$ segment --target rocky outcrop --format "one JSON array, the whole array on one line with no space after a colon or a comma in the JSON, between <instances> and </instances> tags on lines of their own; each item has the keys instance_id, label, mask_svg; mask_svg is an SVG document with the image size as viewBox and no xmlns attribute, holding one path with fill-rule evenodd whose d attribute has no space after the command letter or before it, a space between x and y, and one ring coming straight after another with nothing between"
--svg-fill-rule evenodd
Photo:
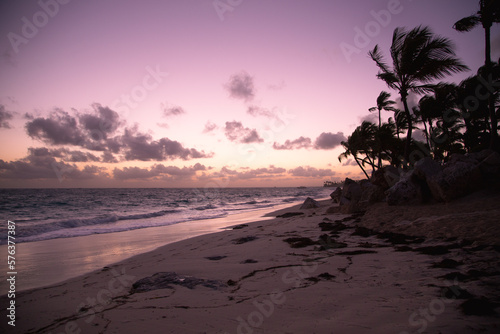
<instances>
[{"instance_id":1,"label":"rocky outcrop","mask_svg":"<svg viewBox=\"0 0 500 334\"><path fill-rule=\"evenodd\" d=\"M485 186L498 181L500 176L500 154L490 150L485 150L477 153L467 154L453 154L446 163L442 165L428 157L420 160L416 163L413 170L403 175L397 183L387 190L387 201L389 205L408 204L419 202L426 202L431 200L443 202L448 202L471 193Z\"/></svg>"},{"instance_id":2,"label":"rocky outcrop","mask_svg":"<svg viewBox=\"0 0 500 334\"><path fill-rule=\"evenodd\" d=\"M339 203L342 193L342 188L338 187L330 194L330 196L334 203Z\"/></svg>"},{"instance_id":3,"label":"rocky outcrop","mask_svg":"<svg viewBox=\"0 0 500 334\"><path fill-rule=\"evenodd\" d=\"M318 201L315 200L309 197L307 197L303 204L300 207L300 209L306 209L317 208L320 206Z\"/></svg>"},{"instance_id":4,"label":"rocky outcrop","mask_svg":"<svg viewBox=\"0 0 500 334\"><path fill-rule=\"evenodd\" d=\"M400 179L401 170L395 167L391 166L385 166L373 172L371 177L370 182L374 185L381 187L384 191L395 185Z\"/></svg>"},{"instance_id":5,"label":"rocky outcrop","mask_svg":"<svg viewBox=\"0 0 500 334\"><path fill-rule=\"evenodd\" d=\"M344 182L344 186L341 193L340 198L338 202L340 207L340 212L347 214L366 210L367 206L370 204L384 199L384 195L383 188L375 185L368 180L364 180L357 182L347 177Z\"/></svg>"},{"instance_id":6,"label":"rocky outcrop","mask_svg":"<svg viewBox=\"0 0 500 334\"><path fill-rule=\"evenodd\" d=\"M352 213L366 210L367 206L373 203L386 200L389 205L395 205L431 202L448 202L471 193L485 186L500 186L500 153L490 150L485 150L480 152L468 154L452 154L444 165L428 157L424 158L415 163L414 169L404 172L391 166L386 166L374 172L370 180L355 181L347 178L341 191L338 187L331 195L333 201L340 204L338 209L332 208L331 212L338 210L342 213Z\"/></svg>"}]
</instances>

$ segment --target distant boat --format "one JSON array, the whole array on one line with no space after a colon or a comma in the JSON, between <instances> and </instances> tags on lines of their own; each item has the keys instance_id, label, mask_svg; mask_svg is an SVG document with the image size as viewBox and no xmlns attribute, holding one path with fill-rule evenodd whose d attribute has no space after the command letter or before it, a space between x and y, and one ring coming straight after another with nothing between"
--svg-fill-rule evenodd
<instances>
[{"instance_id":1,"label":"distant boat","mask_svg":"<svg viewBox=\"0 0 500 334\"><path fill-rule=\"evenodd\" d=\"M297 187L297 189L306 189L306 187L304 186L301 186Z\"/></svg>"}]
</instances>

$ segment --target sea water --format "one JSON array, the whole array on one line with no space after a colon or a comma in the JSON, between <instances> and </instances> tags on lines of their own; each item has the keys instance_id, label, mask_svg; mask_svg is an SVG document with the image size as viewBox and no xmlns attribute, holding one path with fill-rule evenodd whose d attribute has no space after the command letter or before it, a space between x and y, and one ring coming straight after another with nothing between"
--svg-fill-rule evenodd
<instances>
[{"instance_id":1,"label":"sea water","mask_svg":"<svg viewBox=\"0 0 500 334\"><path fill-rule=\"evenodd\" d=\"M196 189L149 188L135 189L0 189L0 213L3 222L0 228L0 244L6 244L7 236L7 220L15 221L16 225L16 243L116 232L175 224L189 221L222 217L235 213L255 210L303 200L307 197L318 198L326 198L332 189L316 187L313 188L242 188Z\"/></svg>"}]
</instances>

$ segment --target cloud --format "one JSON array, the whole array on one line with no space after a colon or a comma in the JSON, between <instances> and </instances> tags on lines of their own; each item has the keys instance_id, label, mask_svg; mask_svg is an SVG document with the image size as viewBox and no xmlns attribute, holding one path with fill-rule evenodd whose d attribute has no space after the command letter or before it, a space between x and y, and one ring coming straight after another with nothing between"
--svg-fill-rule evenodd
<instances>
[{"instance_id":1,"label":"cloud","mask_svg":"<svg viewBox=\"0 0 500 334\"><path fill-rule=\"evenodd\" d=\"M279 145L276 141L273 145L273 148L277 150L290 150L306 148L311 148L312 146L312 142L310 138L304 137L302 136L292 141L288 140L286 140L284 144Z\"/></svg>"},{"instance_id":2,"label":"cloud","mask_svg":"<svg viewBox=\"0 0 500 334\"><path fill-rule=\"evenodd\" d=\"M358 165L356 161L354 159L350 158L349 159L343 162L342 165L343 166L356 166Z\"/></svg>"},{"instance_id":3,"label":"cloud","mask_svg":"<svg viewBox=\"0 0 500 334\"><path fill-rule=\"evenodd\" d=\"M202 133L210 133L218 128L218 127L215 123L209 121L205 124L204 131L203 129Z\"/></svg>"},{"instance_id":4,"label":"cloud","mask_svg":"<svg viewBox=\"0 0 500 334\"><path fill-rule=\"evenodd\" d=\"M101 157L101 161L105 163L118 163L118 161L114 155L110 152L109 151L105 151L102 155Z\"/></svg>"},{"instance_id":5,"label":"cloud","mask_svg":"<svg viewBox=\"0 0 500 334\"><path fill-rule=\"evenodd\" d=\"M166 117L181 115L186 113L184 109L182 107L178 106L173 106L169 107L164 104L160 105L162 106L163 116Z\"/></svg>"},{"instance_id":6,"label":"cloud","mask_svg":"<svg viewBox=\"0 0 500 334\"><path fill-rule=\"evenodd\" d=\"M31 115L25 115L28 120L25 126L29 136L40 140L49 145L72 145L87 150L104 152L101 158L87 152L77 151L67 151L62 160L76 162L99 161L110 163L115 163L121 160L159 161L177 159L185 160L212 157L213 153L207 154L192 148L186 148L180 143L169 138L153 139L151 135L139 131L137 125L133 127L122 127L126 123L120 120L118 113L99 104L93 104L92 112L77 113L77 118L62 110L56 109L47 117L35 117ZM179 109L175 109L174 113L179 113Z\"/></svg>"},{"instance_id":7,"label":"cloud","mask_svg":"<svg viewBox=\"0 0 500 334\"><path fill-rule=\"evenodd\" d=\"M0 130L1 128L5 128L7 129L11 128L10 124L11 123L7 122L13 118L13 113L10 112L5 109L5 106L0 104Z\"/></svg>"},{"instance_id":8,"label":"cloud","mask_svg":"<svg viewBox=\"0 0 500 334\"><path fill-rule=\"evenodd\" d=\"M113 171L114 178L119 180L138 179L144 180L145 179L163 179L173 177L177 179L183 179L190 178L193 176L195 176L197 171L203 171L207 169L207 167L201 164L197 163L193 166L180 168L176 166L165 166L162 164L156 164L149 168L129 167L124 167L123 169L115 168Z\"/></svg>"},{"instance_id":9,"label":"cloud","mask_svg":"<svg viewBox=\"0 0 500 334\"><path fill-rule=\"evenodd\" d=\"M47 157L60 158L61 161L70 162L99 162L101 159L93 154L92 153L75 150L69 150L65 148L54 149L42 148L34 148L30 147L28 150L31 156L40 157Z\"/></svg>"},{"instance_id":10,"label":"cloud","mask_svg":"<svg viewBox=\"0 0 500 334\"><path fill-rule=\"evenodd\" d=\"M278 84L272 84L268 86L268 90L269 89L273 91L278 91L284 89L286 86L286 84L284 80L283 80Z\"/></svg>"},{"instance_id":11,"label":"cloud","mask_svg":"<svg viewBox=\"0 0 500 334\"><path fill-rule=\"evenodd\" d=\"M332 176L336 173L335 172L329 169L319 169L312 167L308 166L304 167L301 166L296 168L288 170L288 173L296 177L327 177Z\"/></svg>"},{"instance_id":12,"label":"cloud","mask_svg":"<svg viewBox=\"0 0 500 334\"><path fill-rule=\"evenodd\" d=\"M233 121L231 122L226 122L224 130L226 136L230 141L248 144L251 143L260 143L264 141L259 135L256 130L257 129L252 129L244 127L241 122Z\"/></svg>"},{"instance_id":13,"label":"cloud","mask_svg":"<svg viewBox=\"0 0 500 334\"><path fill-rule=\"evenodd\" d=\"M26 123L25 127L28 134L31 138L38 139L48 144L57 145L63 145L67 144L76 145L80 145L86 140L81 130L79 129L77 119L71 116L66 112L60 109L58 109L50 114L48 118L38 117Z\"/></svg>"},{"instance_id":14,"label":"cloud","mask_svg":"<svg viewBox=\"0 0 500 334\"><path fill-rule=\"evenodd\" d=\"M22 159L10 162L0 161L0 179L57 179L61 180L66 179L88 179L98 177L104 177L108 176L104 172L104 168L95 166L86 166L80 170L75 164L71 164L61 161L57 161L54 157L62 156L64 153L58 150L53 151L45 148L30 148L28 156Z\"/></svg>"},{"instance_id":15,"label":"cloud","mask_svg":"<svg viewBox=\"0 0 500 334\"><path fill-rule=\"evenodd\" d=\"M229 80L224 87L228 90L230 97L243 100L247 102L253 100L255 94L255 90L254 86L253 79L249 74L243 71L242 73L232 75Z\"/></svg>"},{"instance_id":16,"label":"cloud","mask_svg":"<svg viewBox=\"0 0 500 334\"><path fill-rule=\"evenodd\" d=\"M93 113L88 113L80 114L78 118L79 118L79 122L84 131L86 131L91 139L95 141L99 141L103 139L107 139L109 135L113 135L122 123L119 118L118 113L114 111L107 107L104 107L99 104L93 104Z\"/></svg>"},{"instance_id":17,"label":"cloud","mask_svg":"<svg viewBox=\"0 0 500 334\"><path fill-rule=\"evenodd\" d=\"M317 149L327 150L332 149L340 145L341 141L345 141L347 139L346 138L342 132L338 132L335 134L328 132L322 132L317 138L314 143L314 148Z\"/></svg>"},{"instance_id":18,"label":"cloud","mask_svg":"<svg viewBox=\"0 0 500 334\"><path fill-rule=\"evenodd\" d=\"M365 115L361 117L359 117L359 122L361 123L367 121L371 123L379 125L378 124L378 110L377 112L373 112ZM382 120L383 122L383 119Z\"/></svg>"},{"instance_id":19,"label":"cloud","mask_svg":"<svg viewBox=\"0 0 500 334\"><path fill-rule=\"evenodd\" d=\"M191 148L186 148L180 143L166 138L162 138L159 140L153 140L151 135L138 132L136 129L125 129L125 133L121 138L121 142L123 146L125 160L134 160L147 161L154 160L159 161L178 158L185 160L211 157L213 154L206 154L195 149Z\"/></svg>"},{"instance_id":20,"label":"cloud","mask_svg":"<svg viewBox=\"0 0 500 334\"><path fill-rule=\"evenodd\" d=\"M214 178L229 177L230 179L237 180L259 179L266 178L271 178L284 175L286 172L286 168L277 167L270 165L269 167L265 168L249 169L251 168L240 168L244 171L233 170L226 166L221 168L220 172L215 172L207 176L202 177L203 179L210 178Z\"/></svg>"},{"instance_id":21,"label":"cloud","mask_svg":"<svg viewBox=\"0 0 500 334\"><path fill-rule=\"evenodd\" d=\"M261 116L273 119L277 119L277 116L275 112L268 109L263 108L258 106L252 105L253 106L249 106L247 110L247 113L255 117L260 116Z\"/></svg>"}]
</instances>

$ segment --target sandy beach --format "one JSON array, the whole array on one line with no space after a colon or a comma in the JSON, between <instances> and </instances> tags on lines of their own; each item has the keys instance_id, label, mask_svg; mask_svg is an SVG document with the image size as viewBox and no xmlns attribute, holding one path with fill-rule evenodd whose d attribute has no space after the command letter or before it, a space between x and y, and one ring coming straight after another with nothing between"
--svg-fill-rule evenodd
<instances>
[{"instance_id":1,"label":"sandy beach","mask_svg":"<svg viewBox=\"0 0 500 334\"><path fill-rule=\"evenodd\" d=\"M17 293L15 300L15 327L8 325L6 314L7 296L0 297L3 313L0 328L3 333L313 333L497 333L500 327L500 321L495 312L500 300L499 285L500 270L498 248L481 240L467 240L453 235L443 238L377 231L373 222L360 215L326 214L327 209L333 205L326 199L319 208L302 210L295 206L269 214L273 216L296 212L300 214L240 225L220 232L204 235L173 243L52 286ZM485 213L493 208L483 207Z\"/></svg>"}]
</instances>

